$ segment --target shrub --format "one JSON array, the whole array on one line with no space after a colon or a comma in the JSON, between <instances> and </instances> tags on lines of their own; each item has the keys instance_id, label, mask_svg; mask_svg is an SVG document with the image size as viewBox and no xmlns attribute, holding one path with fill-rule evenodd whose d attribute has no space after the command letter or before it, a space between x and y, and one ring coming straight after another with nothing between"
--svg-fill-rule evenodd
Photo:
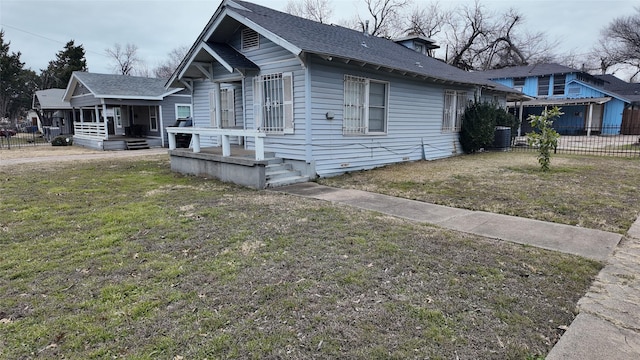
<instances>
[{"instance_id":1,"label":"shrub","mask_svg":"<svg viewBox=\"0 0 640 360\"><path fill-rule=\"evenodd\" d=\"M51 142L52 146L71 146L73 143L73 139L70 137L62 135L61 135L54 137Z\"/></svg>"},{"instance_id":2,"label":"shrub","mask_svg":"<svg viewBox=\"0 0 640 360\"><path fill-rule=\"evenodd\" d=\"M496 126L505 126L510 127L512 136L516 133L519 125L519 120L504 109L500 108L493 104L484 102L483 103L475 102L466 109L462 117L462 126L460 134L460 141L463 151L467 153L473 153L483 148L491 146L494 140Z\"/></svg>"}]
</instances>

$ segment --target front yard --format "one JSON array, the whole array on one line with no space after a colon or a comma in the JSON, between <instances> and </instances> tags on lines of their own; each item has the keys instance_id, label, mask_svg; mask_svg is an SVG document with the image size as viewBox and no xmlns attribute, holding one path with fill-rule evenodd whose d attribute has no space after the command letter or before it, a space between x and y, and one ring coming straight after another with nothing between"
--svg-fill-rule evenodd
<instances>
[{"instance_id":1,"label":"front yard","mask_svg":"<svg viewBox=\"0 0 640 360\"><path fill-rule=\"evenodd\" d=\"M144 160L126 159L0 168L0 359L55 358L200 359L237 358L340 358L527 359L545 355L574 318L575 305L603 265L577 257L450 231L338 205L264 191L254 191L206 179L171 174L166 155ZM509 201L513 184L502 195L492 193L502 188L496 183L512 178L526 189L526 179L544 177L535 172L535 166L512 165L496 175L496 182L475 183L470 173L480 173L486 166L457 173L465 158L424 164L437 167L425 170L420 163L404 164L414 176L402 181L385 180L396 193L413 194L411 186L439 181L459 204L465 204L471 187L487 195L489 206L499 209L499 196ZM587 166L567 157L565 169L548 176L581 176ZM622 227L630 220L607 217L605 223ZM480 163L494 163L492 155L473 158ZM620 191L626 191L630 180L618 177ZM435 174L447 167L457 175L450 177ZM355 185L365 173L348 176ZM637 168L637 162L627 161L629 168ZM385 175L389 168L370 173ZM379 190L384 182L372 184ZM618 204L608 199L604 205Z\"/></svg>"},{"instance_id":2,"label":"front yard","mask_svg":"<svg viewBox=\"0 0 640 360\"><path fill-rule=\"evenodd\" d=\"M534 152L491 152L433 161L423 161L407 163L320 180L321 184L332 186L359 189L449 206L504 214L585 227L624 234L640 214L640 159L597 156L552 155L551 172L541 173Z\"/></svg>"}]
</instances>

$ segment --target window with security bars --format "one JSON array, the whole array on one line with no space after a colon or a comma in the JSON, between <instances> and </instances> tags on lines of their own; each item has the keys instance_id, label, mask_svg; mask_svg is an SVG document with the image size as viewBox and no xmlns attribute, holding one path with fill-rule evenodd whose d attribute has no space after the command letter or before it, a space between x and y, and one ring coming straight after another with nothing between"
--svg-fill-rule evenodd
<instances>
[{"instance_id":1,"label":"window with security bars","mask_svg":"<svg viewBox=\"0 0 640 360\"><path fill-rule=\"evenodd\" d=\"M344 80L343 135L382 134L386 133L387 117L388 89L388 83L350 75L345 75Z\"/></svg>"},{"instance_id":2,"label":"window with security bars","mask_svg":"<svg viewBox=\"0 0 640 360\"><path fill-rule=\"evenodd\" d=\"M293 84L292 73L277 73L254 77L254 106L257 128L262 131L272 133L294 133L293 120Z\"/></svg>"},{"instance_id":3,"label":"window with security bars","mask_svg":"<svg viewBox=\"0 0 640 360\"><path fill-rule=\"evenodd\" d=\"M538 77L538 97L548 97L549 94L550 76L542 76Z\"/></svg>"},{"instance_id":4,"label":"window with security bars","mask_svg":"<svg viewBox=\"0 0 640 360\"><path fill-rule=\"evenodd\" d=\"M462 118L468 102L467 92L463 91L446 90L444 100L444 108L442 128L442 132L459 132L462 124Z\"/></svg>"}]
</instances>

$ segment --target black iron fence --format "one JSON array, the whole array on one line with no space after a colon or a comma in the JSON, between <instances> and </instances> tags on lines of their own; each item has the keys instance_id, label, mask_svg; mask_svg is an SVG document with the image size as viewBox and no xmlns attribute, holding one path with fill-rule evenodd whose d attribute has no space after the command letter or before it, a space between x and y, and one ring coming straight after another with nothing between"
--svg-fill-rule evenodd
<instances>
[{"instance_id":1,"label":"black iron fence","mask_svg":"<svg viewBox=\"0 0 640 360\"><path fill-rule=\"evenodd\" d=\"M36 132L16 132L5 129L0 131L0 150L8 150L16 148L31 147L45 145L51 144L47 140L43 135Z\"/></svg>"},{"instance_id":2,"label":"black iron fence","mask_svg":"<svg viewBox=\"0 0 640 360\"><path fill-rule=\"evenodd\" d=\"M572 127L566 126L559 127L554 125L554 129L561 135L555 153L561 153L629 157L640 156L640 128L622 128L619 126L603 126L588 128L581 126ZM512 134L511 139L512 139L511 146L512 151L535 151L536 147L528 145L526 134L521 133L520 136Z\"/></svg>"}]
</instances>

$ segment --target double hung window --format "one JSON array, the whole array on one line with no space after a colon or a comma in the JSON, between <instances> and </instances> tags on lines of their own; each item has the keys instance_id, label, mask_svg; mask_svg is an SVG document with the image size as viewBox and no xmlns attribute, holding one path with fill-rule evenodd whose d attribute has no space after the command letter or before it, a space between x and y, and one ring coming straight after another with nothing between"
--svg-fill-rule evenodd
<instances>
[{"instance_id":1,"label":"double hung window","mask_svg":"<svg viewBox=\"0 0 640 360\"><path fill-rule=\"evenodd\" d=\"M378 134L382 134L386 133L387 121L388 97L388 83L349 75L345 75L344 82L344 101L343 124L343 134L348 135Z\"/></svg>"}]
</instances>

